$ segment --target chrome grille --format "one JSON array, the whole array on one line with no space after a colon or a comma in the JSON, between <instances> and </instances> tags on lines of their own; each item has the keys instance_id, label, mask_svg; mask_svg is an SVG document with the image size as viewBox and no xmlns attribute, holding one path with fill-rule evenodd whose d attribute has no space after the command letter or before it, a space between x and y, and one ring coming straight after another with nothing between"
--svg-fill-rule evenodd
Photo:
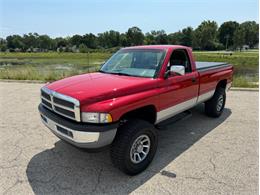
<instances>
[{"instance_id":1,"label":"chrome grille","mask_svg":"<svg viewBox=\"0 0 260 195\"><path fill-rule=\"evenodd\" d=\"M63 116L79 122L80 122L80 110L79 101L73 98L56 92L49 89L45 87L44 86L41 90L41 101L42 105L51 110Z\"/></svg>"}]
</instances>

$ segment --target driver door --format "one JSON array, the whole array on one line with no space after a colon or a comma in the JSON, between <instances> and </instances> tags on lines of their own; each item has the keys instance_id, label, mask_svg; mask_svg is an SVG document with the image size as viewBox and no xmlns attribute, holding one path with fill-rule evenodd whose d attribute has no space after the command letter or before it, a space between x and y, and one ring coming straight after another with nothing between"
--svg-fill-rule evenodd
<instances>
[{"instance_id":1,"label":"driver door","mask_svg":"<svg viewBox=\"0 0 260 195\"><path fill-rule=\"evenodd\" d=\"M198 75L196 71L192 73L191 64L186 50L182 49L178 49L173 51L170 59L168 65L168 71L171 66L184 66L185 70L185 75L176 75L170 76L165 80L163 85L160 91L161 91L159 99L160 99L160 111L157 115L157 123L162 121L184 111L196 105L197 97L199 88Z\"/></svg>"}]
</instances>

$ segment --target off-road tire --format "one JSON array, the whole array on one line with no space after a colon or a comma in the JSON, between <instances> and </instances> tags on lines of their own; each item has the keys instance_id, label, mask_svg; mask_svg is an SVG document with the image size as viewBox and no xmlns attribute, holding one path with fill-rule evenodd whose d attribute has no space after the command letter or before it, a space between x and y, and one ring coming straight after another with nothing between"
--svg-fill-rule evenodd
<instances>
[{"instance_id":1,"label":"off-road tire","mask_svg":"<svg viewBox=\"0 0 260 195\"><path fill-rule=\"evenodd\" d=\"M138 119L133 119L128 121L124 124L118 128L118 132L111 146L111 153L110 151L112 163L118 168L125 173L129 175L135 175L145 170L151 162L156 152L158 140L157 131L153 125L146 121ZM130 155L131 148L135 140L141 135L145 135L149 137L150 141L150 149L145 159L138 164L132 163Z\"/></svg>"},{"instance_id":2,"label":"off-road tire","mask_svg":"<svg viewBox=\"0 0 260 195\"><path fill-rule=\"evenodd\" d=\"M223 112L225 106L226 98L226 93L224 88L219 88L221 87L217 88L212 98L206 102L205 103L205 112L208 116L213 117L219 117ZM219 103L221 100L222 98L222 105L220 108Z\"/></svg>"}]
</instances>

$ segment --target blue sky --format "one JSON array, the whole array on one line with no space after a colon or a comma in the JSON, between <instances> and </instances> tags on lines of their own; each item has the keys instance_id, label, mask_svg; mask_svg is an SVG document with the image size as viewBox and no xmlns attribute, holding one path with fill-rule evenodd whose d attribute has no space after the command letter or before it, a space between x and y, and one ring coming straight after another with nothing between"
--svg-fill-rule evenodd
<instances>
[{"instance_id":1,"label":"blue sky","mask_svg":"<svg viewBox=\"0 0 260 195\"><path fill-rule=\"evenodd\" d=\"M65 36L70 36L76 34L83 34L91 32L95 34L112 29L121 32L126 32L129 27L138 26L144 32L148 32L152 30L159 30L163 29L168 33L177 31L188 26L195 28L204 20L214 20L220 25L223 21L234 20L240 22L250 20L254 20L258 22L258 0L131 0L127 1L123 0L95 0L90 1L86 0L0 0L0 37L5 37L11 34L23 34L31 32L36 32L40 34L47 34L52 37Z\"/></svg>"}]
</instances>

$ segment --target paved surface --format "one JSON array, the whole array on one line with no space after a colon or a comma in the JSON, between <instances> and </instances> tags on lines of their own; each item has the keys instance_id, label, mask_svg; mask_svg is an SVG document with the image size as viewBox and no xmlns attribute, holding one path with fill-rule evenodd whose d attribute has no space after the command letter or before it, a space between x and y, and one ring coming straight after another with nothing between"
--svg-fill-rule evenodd
<instances>
[{"instance_id":1,"label":"paved surface","mask_svg":"<svg viewBox=\"0 0 260 195\"><path fill-rule=\"evenodd\" d=\"M37 109L39 101L39 90L42 84L0 83L0 182L0 194L100 194L104 193L113 194L124 194L128 193L139 194L243 194L258 194L258 92L233 91L228 93L227 105L223 115L217 119L212 119L204 116L202 105L193 109L193 117L178 122L160 131L159 136L159 147L153 162L146 171L135 177L126 176L112 166L108 150L98 153L88 153L73 147L59 140L53 135L41 124Z\"/></svg>"}]
</instances>

